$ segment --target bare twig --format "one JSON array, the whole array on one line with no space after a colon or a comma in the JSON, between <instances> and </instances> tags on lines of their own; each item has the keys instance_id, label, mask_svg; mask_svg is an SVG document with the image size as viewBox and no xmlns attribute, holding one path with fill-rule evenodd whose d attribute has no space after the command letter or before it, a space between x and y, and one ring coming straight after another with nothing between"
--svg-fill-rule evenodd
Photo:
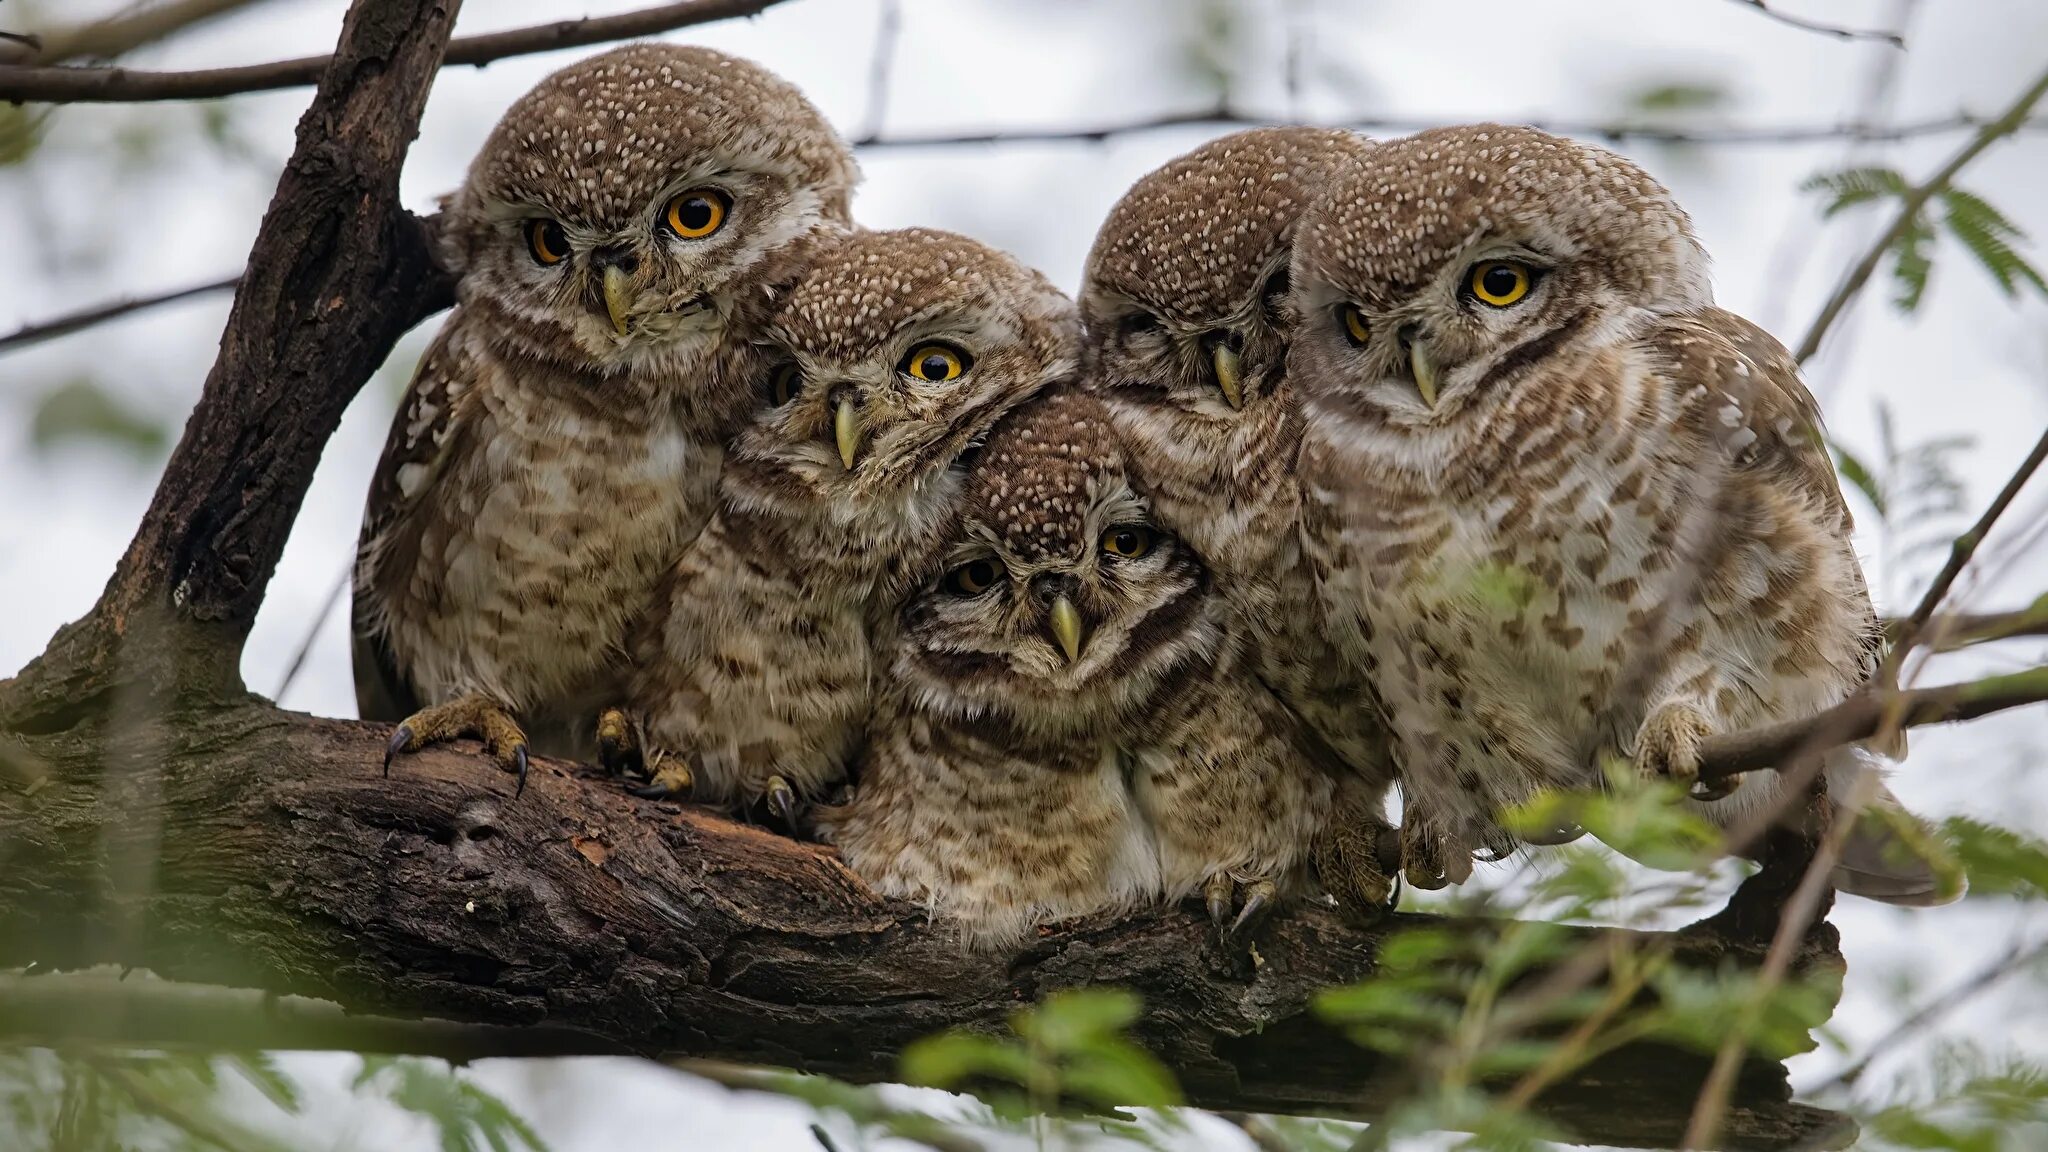
<instances>
[{"instance_id":1,"label":"bare twig","mask_svg":"<svg viewBox=\"0 0 2048 1152\"><path fill-rule=\"evenodd\" d=\"M0 51L0 65L47 65L78 58L111 59L263 0L170 0L164 3L133 8L101 20L42 32L37 45Z\"/></svg>"},{"instance_id":2,"label":"bare twig","mask_svg":"<svg viewBox=\"0 0 2048 1152\"><path fill-rule=\"evenodd\" d=\"M1915 643L1934 652L1948 652L1984 643L2016 638L2048 636L2048 598L2034 606L2009 612L1944 614L1933 616L1916 633ZM1887 642L1896 645L1901 643L1907 621L1901 617L1884 621Z\"/></svg>"},{"instance_id":3,"label":"bare twig","mask_svg":"<svg viewBox=\"0 0 2048 1152\"><path fill-rule=\"evenodd\" d=\"M1789 26L1830 36L1842 40L1858 40L1883 42L1901 50L1906 47L1903 37L1895 32L1878 29L1854 29L1820 23L1785 13L1769 6L1765 0L1735 0L1735 2L1755 10L1770 19Z\"/></svg>"},{"instance_id":4,"label":"bare twig","mask_svg":"<svg viewBox=\"0 0 2048 1152\"><path fill-rule=\"evenodd\" d=\"M40 51L42 46L41 38L35 34L0 31L0 42L6 42L23 45L33 51Z\"/></svg>"},{"instance_id":5,"label":"bare twig","mask_svg":"<svg viewBox=\"0 0 2048 1152\"><path fill-rule=\"evenodd\" d=\"M1779 917L1779 922L1757 976L1755 988L1729 1033L1723 1038L1679 1146L1681 1151L1714 1148L1750 1038L1761 1018L1766 1003L1783 981L1800 944L1818 914L1823 896L1829 891L1831 872L1855 824L1855 818L1878 783L1875 774L1867 774L1857 780L1842 815L1832 823Z\"/></svg>"},{"instance_id":6,"label":"bare twig","mask_svg":"<svg viewBox=\"0 0 2048 1152\"><path fill-rule=\"evenodd\" d=\"M868 138L878 137L884 129L897 49L901 33L901 15L900 0L883 0L880 6L876 36L870 63L862 136Z\"/></svg>"},{"instance_id":7,"label":"bare twig","mask_svg":"<svg viewBox=\"0 0 2048 1152\"><path fill-rule=\"evenodd\" d=\"M1929 200L1946 188L1962 169L1995 143L2028 125L2030 111L2048 90L2048 71L2043 71L2003 114L1980 127L1975 136L1929 179L1913 188L1902 198L1897 218L1855 265L1826 302L1793 355L1802 364L1817 352L1826 334L1867 283L1888 251L1907 232Z\"/></svg>"},{"instance_id":8,"label":"bare twig","mask_svg":"<svg viewBox=\"0 0 2048 1152\"><path fill-rule=\"evenodd\" d=\"M2015 470L2001 490L1971 528L1953 541L1948 558L1912 612L1899 628L1896 645L1887 660L1885 683L1895 682L1893 677L1906 652L1917 640L1988 533L2048 457L2048 431L2044 433Z\"/></svg>"},{"instance_id":9,"label":"bare twig","mask_svg":"<svg viewBox=\"0 0 2048 1152\"><path fill-rule=\"evenodd\" d=\"M203 295L234 289L240 282L240 274L225 279L144 297L126 299L97 306L51 320L27 325L0 339L0 354L77 332L96 325L142 311Z\"/></svg>"},{"instance_id":10,"label":"bare twig","mask_svg":"<svg viewBox=\"0 0 2048 1152\"><path fill-rule=\"evenodd\" d=\"M354 567L352 561L342 572L330 589L313 619L271 698L274 701L281 701L302 670L326 620L333 612L352 579Z\"/></svg>"},{"instance_id":11,"label":"bare twig","mask_svg":"<svg viewBox=\"0 0 2048 1152\"><path fill-rule=\"evenodd\" d=\"M2016 945L1995 961L1901 1019L1869 1048L1865 1055L1810 1090L1806 1095L1814 1096L1834 1088L1852 1086L1868 1069L1874 1061L1890 1052L1898 1042L1920 1031L1940 1017L1954 1010L2011 976L2048 956L2048 941L2028 946Z\"/></svg>"},{"instance_id":12,"label":"bare twig","mask_svg":"<svg viewBox=\"0 0 2048 1152\"><path fill-rule=\"evenodd\" d=\"M314 56L254 65L182 72L149 72L115 68L23 67L0 69L0 101L68 103L207 99L237 94L314 85L331 57ZM606 17L589 17L455 39L450 44L442 66L480 66L511 57L649 36L680 28L757 14L782 0L680 0L674 3Z\"/></svg>"}]
</instances>

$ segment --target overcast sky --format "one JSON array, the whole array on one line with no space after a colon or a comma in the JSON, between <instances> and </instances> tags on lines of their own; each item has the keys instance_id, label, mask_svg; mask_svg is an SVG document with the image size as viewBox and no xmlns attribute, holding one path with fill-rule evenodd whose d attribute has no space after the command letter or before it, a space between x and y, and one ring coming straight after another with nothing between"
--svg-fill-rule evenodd
<instances>
[{"instance_id":1,"label":"overcast sky","mask_svg":"<svg viewBox=\"0 0 2048 1152\"><path fill-rule=\"evenodd\" d=\"M1222 43L1202 51L1195 5L1165 0L908 0L887 100L870 108L869 59L879 15L871 0L793 0L752 21L689 31L680 37L756 58L799 83L849 136L1094 126L1208 107L1220 68L1245 115L1427 122L1616 120L1633 94L1661 84L1705 84L1729 93L1706 124L1828 125L1853 116L1889 48L1788 29L1731 0L1463 0L1459 3L1245 0ZM236 98L209 115L196 106L79 107L57 115L48 146L28 165L0 169L0 330L114 297L215 279L239 269L307 98L304 90ZM29 433L40 396L86 377L176 432L201 387L227 307L219 299L172 307L0 360L0 675L18 667L93 602L149 499L161 458L88 443L36 451ZM1891 405L1903 441L1973 436L1963 475L1972 517L2048 422L2048 306L2010 301L1953 245L1941 247L1928 303L1910 319L1890 311L1881 280L1808 371L1837 439L1867 460L1878 456L1877 404ZM1131 179L1204 139L1201 130L1138 132L1104 142L868 151L856 213L867 225L947 227L1012 250L1071 291L1096 224ZM1875 213L1822 224L1800 181L1848 159L1843 144L1622 148L1675 188L1716 260L1718 298L1795 344L1844 265L1882 222ZM483 1066L564 1152L686 1132L699 1148L813 1148L799 1109L741 1102L662 1070L615 1061L569 1067ZM248 649L244 671L253 690L272 692L352 555L362 498L398 392L428 333L422 329L354 404L327 452ZM2048 8L2034 0L1943 0L1920 5L1885 116L1901 120L1999 110L2048 62ZM2047 926L1995 901L1906 914L1846 900L1836 913L1852 968L1837 1027L1866 1041L1888 1026L1901 972L1941 985ZM2035 707L1958 731L1923 732L1892 784L1921 813L1973 812L2039 833L2048 830L2039 784L2048 712ZM404 177L405 201L423 213L458 183L470 156L511 99L574 53L443 72ZM272 0L130 60L141 67L201 67L328 51L338 29L342 0ZM2002 144L1962 179L2034 235L2048 236L2048 132ZM354 1061L328 1058L304 1066L334 1086L314 1099L325 1146L375 1148L426 1135L400 1119L351 1107L340 1086ZM318 714L353 716L343 610L321 623L307 665L282 702ZM468 33L645 6L646 0L469 0L458 29ZM2016 606L2048 591L2047 549L1990 547L1996 578L1966 588L1978 606ZM2042 1031L2043 1005L1996 995L1952 1021L1952 1033L1991 1041ZM1930 567L1879 563L1892 552L1865 508L1859 544L1890 607L1907 606ZM1948 134L1860 154L1923 177L1963 142ZM1889 26L1898 0L1779 5L1851 26ZM1993 657L1952 658L1931 673L1941 680L2044 655L2018 645ZM2046 480L2008 516L2008 546L2048 512ZM40 11L78 18L119 7L112 0L43 0ZM1794 1064L1809 1082L1839 1058L1825 1051ZM1291 26L1299 50L1295 92L1285 83ZM19 23L20 0L0 6L0 25ZM1216 1148L1244 1143L1217 1129Z\"/></svg>"}]
</instances>

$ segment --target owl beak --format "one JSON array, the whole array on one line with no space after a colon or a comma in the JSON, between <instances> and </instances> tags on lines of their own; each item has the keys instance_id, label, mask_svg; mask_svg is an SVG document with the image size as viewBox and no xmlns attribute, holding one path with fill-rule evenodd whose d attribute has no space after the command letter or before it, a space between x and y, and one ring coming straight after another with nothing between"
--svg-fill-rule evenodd
<instances>
[{"instance_id":1,"label":"owl beak","mask_svg":"<svg viewBox=\"0 0 2048 1152\"><path fill-rule=\"evenodd\" d=\"M849 393L839 396L834 419L834 431L837 448L844 468L850 472L853 468L862 437L854 397Z\"/></svg>"},{"instance_id":2,"label":"owl beak","mask_svg":"<svg viewBox=\"0 0 2048 1152\"><path fill-rule=\"evenodd\" d=\"M1412 373L1418 391L1427 406L1434 409L1438 395L1438 367L1428 350L1426 342L1418 337L1408 339Z\"/></svg>"},{"instance_id":3,"label":"owl beak","mask_svg":"<svg viewBox=\"0 0 2048 1152\"><path fill-rule=\"evenodd\" d=\"M1227 401L1234 410L1241 410L1243 402L1241 386L1241 355L1226 342L1218 340L1212 348L1212 359L1217 382Z\"/></svg>"},{"instance_id":4,"label":"owl beak","mask_svg":"<svg viewBox=\"0 0 2048 1152\"><path fill-rule=\"evenodd\" d=\"M606 264L604 268L602 288L605 303L609 317L617 333L623 337L627 333L628 321L637 293L629 273L617 264Z\"/></svg>"},{"instance_id":5,"label":"owl beak","mask_svg":"<svg viewBox=\"0 0 2048 1152\"><path fill-rule=\"evenodd\" d=\"M1050 609L1050 627L1070 665L1079 659L1084 639L1084 627L1080 614L1069 597L1062 594L1053 600Z\"/></svg>"}]
</instances>

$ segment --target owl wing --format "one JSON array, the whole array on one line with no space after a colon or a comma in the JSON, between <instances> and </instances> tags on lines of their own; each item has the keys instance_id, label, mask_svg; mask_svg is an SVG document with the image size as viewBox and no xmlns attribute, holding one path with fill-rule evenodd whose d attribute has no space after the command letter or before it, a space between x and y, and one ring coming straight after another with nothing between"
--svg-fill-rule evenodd
<instances>
[{"instance_id":1,"label":"owl wing","mask_svg":"<svg viewBox=\"0 0 2048 1152\"><path fill-rule=\"evenodd\" d=\"M352 662L361 718L399 722L424 705L400 668L387 638L384 597L393 580L406 580L418 558L419 534L414 515L432 495L437 481L463 441L470 407L462 402L481 368L464 337L464 314L458 308L430 344L402 398L372 479L360 535L354 576Z\"/></svg>"}]
</instances>

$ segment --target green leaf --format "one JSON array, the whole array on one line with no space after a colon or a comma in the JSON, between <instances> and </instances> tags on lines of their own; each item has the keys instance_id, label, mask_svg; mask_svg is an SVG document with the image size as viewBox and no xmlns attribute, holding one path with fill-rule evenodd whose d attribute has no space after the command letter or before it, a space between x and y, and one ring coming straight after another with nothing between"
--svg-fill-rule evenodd
<instances>
[{"instance_id":1,"label":"green leaf","mask_svg":"<svg viewBox=\"0 0 2048 1152\"><path fill-rule=\"evenodd\" d=\"M1893 261L1892 272L1895 285L1893 304L1900 312L1909 314L1915 311L1922 301L1930 280L1932 264L1931 251L1936 235L1924 212L1915 214L1894 242L1890 250Z\"/></svg>"},{"instance_id":2,"label":"green leaf","mask_svg":"<svg viewBox=\"0 0 2048 1152\"><path fill-rule=\"evenodd\" d=\"M1889 519L1888 504L1881 486L1872 470L1857 456L1837 441L1829 444L1835 455L1839 474L1845 480L1869 501L1881 521Z\"/></svg>"},{"instance_id":3,"label":"green leaf","mask_svg":"<svg viewBox=\"0 0 2048 1152\"><path fill-rule=\"evenodd\" d=\"M1721 108L1730 102L1730 92L1721 82L1712 80L1675 81L1653 85L1635 94L1630 101L1639 112L1649 113L1694 112Z\"/></svg>"},{"instance_id":4,"label":"green leaf","mask_svg":"<svg viewBox=\"0 0 2048 1152\"><path fill-rule=\"evenodd\" d=\"M1907 194L1912 185L1895 169L1876 167L1859 167L1811 176L1801 184L1801 191L1826 193L1828 198L1822 209L1823 218L1830 218L1847 208L1890 198L1900 198Z\"/></svg>"},{"instance_id":5,"label":"green leaf","mask_svg":"<svg viewBox=\"0 0 2048 1152\"><path fill-rule=\"evenodd\" d=\"M1955 817L1944 822L1943 831L1967 877L1971 897L2008 896L2037 900L2048 895L2048 844L2021 833L1965 817Z\"/></svg>"},{"instance_id":6,"label":"green leaf","mask_svg":"<svg viewBox=\"0 0 2048 1152\"><path fill-rule=\"evenodd\" d=\"M1183 1102L1174 1074L1147 1051L1125 1040L1104 1044L1071 1060L1061 1074L1061 1089L1066 1094L1105 1107L1175 1107Z\"/></svg>"},{"instance_id":7,"label":"green leaf","mask_svg":"<svg viewBox=\"0 0 2048 1152\"><path fill-rule=\"evenodd\" d=\"M1029 1085L1034 1078L1034 1066L1028 1052L1013 1042L966 1031L950 1031L918 1040L906 1048L901 1059L901 1073L907 1083L949 1090L976 1078L994 1078L1022 1086Z\"/></svg>"},{"instance_id":8,"label":"green leaf","mask_svg":"<svg viewBox=\"0 0 2048 1152\"><path fill-rule=\"evenodd\" d=\"M1061 991L1048 996L1041 1005L1015 1014L1011 1025L1018 1034L1036 1042L1052 1053L1059 1054L1083 1050L1102 1039L1115 1036L1137 1021L1142 1013L1142 1001L1136 994L1124 989L1100 989L1088 988Z\"/></svg>"},{"instance_id":9,"label":"green leaf","mask_svg":"<svg viewBox=\"0 0 2048 1152\"><path fill-rule=\"evenodd\" d=\"M263 1052L226 1055L225 1061L255 1087L275 1106L288 1113L296 1113L302 1108L297 1086L293 1080L278 1069L271 1055Z\"/></svg>"},{"instance_id":10,"label":"green leaf","mask_svg":"<svg viewBox=\"0 0 2048 1152\"><path fill-rule=\"evenodd\" d=\"M1989 203L1962 189L1950 187L1939 193L1945 207L1944 223L1950 232L1988 271L2006 295L2015 297L2021 284L2031 286L2039 295L2048 296L2048 284L2016 249L2016 244L2025 241L2024 233Z\"/></svg>"},{"instance_id":11,"label":"green leaf","mask_svg":"<svg viewBox=\"0 0 2048 1152\"><path fill-rule=\"evenodd\" d=\"M90 379L77 379L47 392L37 401L31 422L30 440L38 451L48 451L69 441L98 441L122 447L138 458L152 458L161 453L168 441L168 431L160 420L140 412Z\"/></svg>"}]
</instances>

